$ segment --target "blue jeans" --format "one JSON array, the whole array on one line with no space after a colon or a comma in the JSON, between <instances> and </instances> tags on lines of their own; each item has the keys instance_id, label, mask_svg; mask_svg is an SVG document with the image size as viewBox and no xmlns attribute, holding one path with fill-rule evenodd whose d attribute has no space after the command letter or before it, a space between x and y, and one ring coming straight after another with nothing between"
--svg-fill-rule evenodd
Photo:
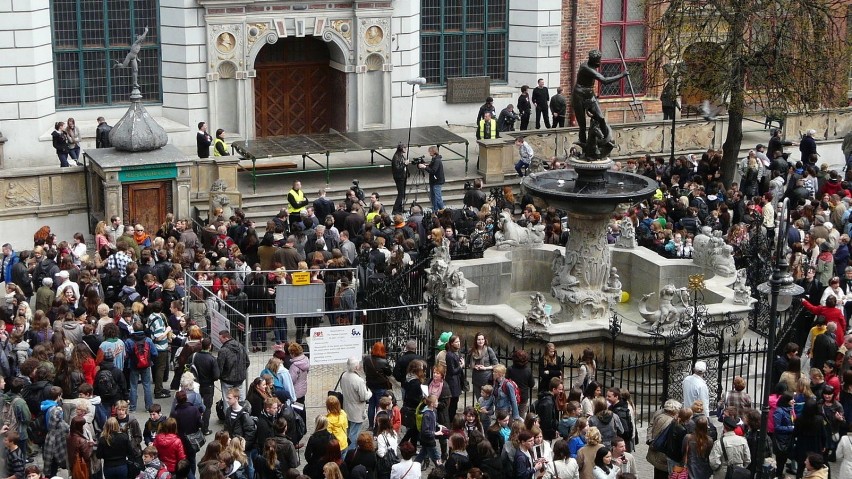
<instances>
[{"instance_id":1,"label":"blue jeans","mask_svg":"<svg viewBox=\"0 0 852 479\"><path fill-rule=\"evenodd\" d=\"M425 459L432 459L436 465L440 463L441 455L439 447L436 442L436 444L432 446L421 446L421 449L414 459L414 461L423 464Z\"/></svg>"},{"instance_id":2,"label":"blue jeans","mask_svg":"<svg viewBox=\"0 0 852 479\"><path fill-rule=\"evenodd\" d=\"M144 393L144 398L146 411L149 410L153 403L152 384L152 377L151 368L149 367L142 370L131 367L129 375L130 383L130 410L135 412L137 405L137 382L141 376Z\"/></svg>"},{"instance_id":3,"label":"blue jeans","mask_svg":"<svg viewBox=\"0 0 852 479\"><path fill-rule=\"evenodd\" d=\"M70 165L68 162L68 153L66 152L57 152L58 157L60 162L60 167L69 167Z\"/></svg>"},{"instance_id":4,"label":"blue jeans","mask_svg":"<svg viewBox=\"0 0 852 479\"><path fill-rule=\"evenodd\" d=\"M257 446L251 450L247 452L248 459L247 468L249 472L249 478L251 478L255 475L254 462L254 458L260 455Z\"/></svg>"},{"instance_id":5,"label":"blue jeans","mask_svg":"<svg viewBox=\"0 0 852 479\"><path fill-rule=\"evenodd\" d=\"M128 469L126 464L121 464L121 465L109 467L103 467L103 473L104 479L126 479L128 475Z\"/></svg>"},{"instance_id":6,"label":"blue jeans","mask_svg":"<svg viewBox=\"0 0 852 479\"><path fill-rule=\"evenodd\" d=\"M78 145L73 148L69 150L69 156L76 161L77 160L78 160L81 149L79 145Z\"/></svg>"},{"instance_id":7,"label":"blue jeans","mask_svg":"<svg viewBox=\"0 0 852 479\"><path fill-rule=\"evenodd\" d=\"M519 160L515 165L515 169L518 175L519 176L523 176L523 168L527 168L529 167L529 163L522 161L524 160Z\"/></svg>"},{"instance_id":8,"label":"blue jeans","mask_svg":"<svg viewBox=\"0 0 852 479\"><path fill-rule=\"evenodd\" d=\"M368 420L369 428L373 430L374 419L377 408L377 405L380 398L385 395L385 389L381 388L373 389L371 388L372 395L368 402Z\"/></svg>"},{"instance_id":9,"label":"blue jeans","mask_svg":"<svg viewBox=\"0 0 852 479\"><path fill-rule=\"evenodd\" d=\"M444 209L444 205L442 197L442 190L443 184L439 185L430 185L430 201L434 211Z\"/></svg>"},{"instance_id":10,"label":"blue jeans","mask_svg":"<svg viewBox=\"0 0 852 479\"><path fill-rule=\"evenodd\" d=\"M286 342L288 334L287 317L277 317L276 315L274 322L274 337L276 342Z\"/></svg>"},{"instance_id":11,"label":"blue jeans","mask_svg":"<svg viewBox=\"0 0 852 479\"><path fill-rule=\"evenodd\" d=\"M357 437L361 430L362 423L356 423L348 420L348 428L347 435L348 445L347 450L354 450L357 445Z\"/></svg>"}]
</instances>

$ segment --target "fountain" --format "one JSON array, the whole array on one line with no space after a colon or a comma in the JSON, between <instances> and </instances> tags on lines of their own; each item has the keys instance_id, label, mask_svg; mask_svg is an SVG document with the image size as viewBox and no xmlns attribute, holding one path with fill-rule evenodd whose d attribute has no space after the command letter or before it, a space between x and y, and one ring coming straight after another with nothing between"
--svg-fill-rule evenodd
<instances>
[{"instance_id":1,"label":"fountain","mask_svg":"<svg viewBox=\"0 0 852 479\"><path fill-rule=\"evenodd\" d=\"M561 312L555 317L555 322L608 318L611 306L620 294L620 289L609 281L612 271L611 255L606 236L606 226L615 210L622 204L632 205L652 196L657 188L656 182L640 175L608 171L612 164L612 160L570 158L568 162L574 170L556 170L533 174L523 179L522 186L545 207L550 206L567 211L571 231L563 258L556 257L555 261L563 264L554 266L555 273L551 288L552 295L561 304Z\"/></svg>"},{"instance_id":2,"label":"fountain","mask_svg":"<svg viewBox=\"0 0 852 479\"><path fill-rule=\"evenodd\" d=\"M571 102L584 108L578 115L589 119L588 132L584 121L579 124L582 155L566 159L569 169L533 172L522 180L522 188L534 198L538 208L554 207L567 212L570 234L566 247L542 244L535 227L519 227L505 211L500 217L500 245L486 250L483 259L450 261L448 248L439 248L430 273L430 297L437 299L436 326L466 337L486 329L494 342L512 344L519 336L571 348L577 353L587 346L600 352L604 341L629 349L656 348L660 329L683 328L684 312L690 311L686 289L696 273L704 273L709 279L700 282L707 308L701 310L712 323L729 313L745 316L753 300L740 294L734 303L733 275L713 258L723 254L716 238L704 234L696 248L696 255L707 260L666 259L643 247L637 247L632 223L627 219L620 222L625 234L614 246L607 243L606 228L616 210L636 204L653 196L659 185L645 176L610 170L614 162L607 156L615 146L594 94L594 81L608 83L622 77L604 77L597 72L599 52L591 52L588 63L581 66ZM616 340L609 327L614 311L626 319ZM742 320L727 341L739 341L747 328L747 320ZM626 302L621 290L636 298L635 302Z\"/></svg>"}]
</instances>

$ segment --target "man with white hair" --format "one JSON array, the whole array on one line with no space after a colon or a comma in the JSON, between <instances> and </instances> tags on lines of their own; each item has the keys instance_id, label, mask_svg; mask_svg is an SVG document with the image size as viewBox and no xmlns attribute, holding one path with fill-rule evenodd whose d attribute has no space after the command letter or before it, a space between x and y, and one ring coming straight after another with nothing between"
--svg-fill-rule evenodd
<instances>
[{"instance_id":1,"label":"man with white hair","mask_svg":"<svg viewBox=\"0 0 852 479\"><path fill-rule=\"evenodd\" d=\"M354 449L363 423L366 419L367 404L373 393L367 388L365 379L358 373L362 368L361 359L356 356L348 358L347 365L347 371L342 374L340 378L340 390L343 395L343 408L348 418L348 435L349 449Z\"/></svg>"},{"instance_id":2,"label":"man with white hair","mask_svg":"<svg viewBox=\"0 0 852 479\"><path fill-rule=\"evenodd\" d=\"M810 129L805 133L800 142L799 148L801 155L801 161L806 165L815 165L816 161L816 158L812 158L812 155L818 154L816 142L813 136L816 134L816 130Z\"/></svg>"},{"instance_id":3,"label":"man with white hair","mask_svg":"<svg viewBox=\"0 0 852 479\"><path fill-rule=\"evenodd\" d=\"M706 405L710 405L709 392L709 388L704 378L707 368L706 362L702 361L697 361L693 368L693 374L686 377L682 380L683 400L683 404L691 405L696 400L701 400Z\"/></svg>"}]
</instances>

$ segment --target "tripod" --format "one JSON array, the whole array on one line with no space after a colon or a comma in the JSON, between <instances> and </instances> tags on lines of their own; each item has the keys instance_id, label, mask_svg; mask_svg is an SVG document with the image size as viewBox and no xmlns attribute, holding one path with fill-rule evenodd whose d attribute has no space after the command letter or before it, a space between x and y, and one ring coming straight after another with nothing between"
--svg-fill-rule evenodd
<instances>
[{"instance_id":1,"label":"tripod","mask_svg":"<svg viewBox=\"0 0 852 479\"><path fill-rule=\"evenodd\" d=\"M426 174L425 170L414 166L414 173L410 174L409 181L406 186L406 197L411 197L413 194L413 199L411 203L411 206L418 204L418 196L421 192L428 195L428 185L426 181Z\"/></svg>"}]
</instances>

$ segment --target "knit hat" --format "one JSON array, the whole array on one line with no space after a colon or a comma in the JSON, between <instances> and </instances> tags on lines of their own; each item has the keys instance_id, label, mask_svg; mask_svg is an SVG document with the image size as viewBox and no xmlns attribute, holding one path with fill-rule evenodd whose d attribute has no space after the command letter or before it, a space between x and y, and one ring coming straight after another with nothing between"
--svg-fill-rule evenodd
<instances>
[{"instance_id":1,"label":"knit hat","mask_svg":"<svg viewBox=\"0 0 852 479\"><path fill-rule=\"evenodd\" d=\"M723 424L730 429L735 429L739 424L739 419L735 417L725 416L724 416L723 420Z\"/></svg>"},{"instance_id":2,"label":"knit hat","mask_svg":"<svg viewBox=\"0 0 852 479\"><path fill-rule=\"evenodd\" d=\"M443 332L440 336L437 345L438 350L444 350L446 345L449 341L450 337L452 336L452 332Z\"/></svg>"}]
</instances>

